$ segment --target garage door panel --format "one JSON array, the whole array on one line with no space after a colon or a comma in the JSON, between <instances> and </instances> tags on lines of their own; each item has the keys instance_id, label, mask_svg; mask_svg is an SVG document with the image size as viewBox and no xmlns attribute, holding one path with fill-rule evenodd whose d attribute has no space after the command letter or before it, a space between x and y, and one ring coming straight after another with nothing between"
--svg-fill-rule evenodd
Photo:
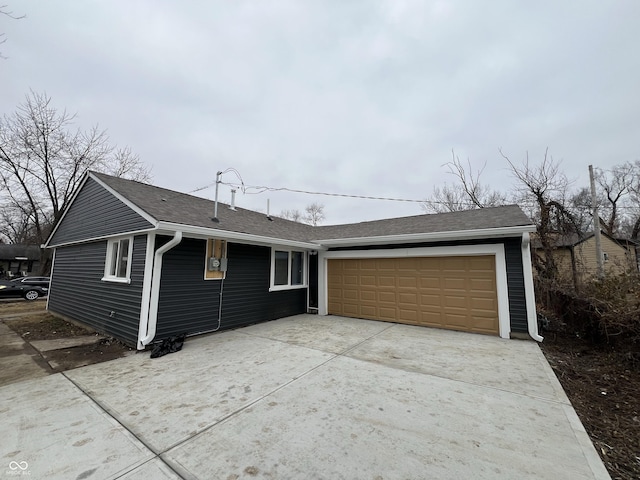
<instances>
[{"instance_id":1,"label":"garage door panel","mask_svg":"<svg viewBox=\"0 0 640 480\"><path fill-rule=\"evenodd\" d=\"M444 280L442 283L442 288L446 290L467 290L467 278L465 277L459 278L461 277L453 277L449 276L444 278Z\"/></svg>"},{"instance_id":2,"label":"garage door panel","mask_svg":"<svg viewBox=\"0 0 640 480\"><path fill-rule=\"evenodd\" d=\"M378 276L378 285L381 287L395 287L396 285L396 277L392 276L391 276L382 275Z\"/></svg>"},{"instance_id":3,"label":"garage door panel","mask_svg":"<svg viewBox=\"0 0 640 480\"><path fill-rule=\"evenodd\" d=\"M416 306L419 305L417 293L401 293L403 292L399 293L398 298L400 305L404 305L407 304Z\"/></svg>"},{"instance_id":4,"label":"garage door panel","mask_svg":"<svg viewBox=\"0 0 640 480\"><path fill-rule=\"evenodd\" d=\"M360 300L367 302L374 302L377 300L377 296L375 291L373 290L360 290L360 294L359 296Z\"/></svg>"},{"instance_id":5,"label":"garage door panel","mask_svg":"<svg viewBox=\"0 0 640 480\"><path fill-rule=\"evenodd\" d=\"M364 287L369 286L376 286L377 284L377 278L375 275L371 275L367 274L368 275L361 275L359 278L359 285Z\"/></svg>"},{"instance_id":6,"label":"garage door panel","mask_svg":"<svg viewBox=\"0 0 640 480\"><path fill-rule=\"evenodd\" d=\"M378 312L379 318L383 319L384 320L389 320L394 321L397 317L397 309L395 308L380 307Z\"/></svg>"},{"instance_id":7,"label":"garage door panel","mask_svg":"<svg viewBox=\"0 0 640 480\"><path fill-rule=\"evenodd\" d=\"M414 273L414 277L404 276L404 272L403 275L398 277L398 286L401 287L417 288L418 284L418 278L417 278Z\"/></svg>"},{"instance_id":8,"label":"garage door panel","mask_svg":"<svg viewBox=\"0 0 640 480\"><path fill-rule=\"evenodd\" d=\"M395 291L378 291L377 294L377 298L380 303L391 303L395 304L397 300L397 296Z\"/></svg>"},{"instance_id":9,"label":"garage door panel","mask_svg":"<svg viewBox=\"0 0 640 480\"><path fill-rule=\"evenodd\" d=\"M471 299L470 304L471 310L475 312L477 311L494 312L498 309L495 300L492 298L481 298L475 297Z\"/></svg>"},{"instance_id":10,"label":"garage door panel","mask_svg":"<svg viewBox=\"0 0 640 480\"><path fill-rule=\"evenodd\" d=\"M419 284L420 288L433 288L439 290L441 289L441 277L427 276L422 275L419 280Z\"/></svg>"},{"instance_id":11,"label":"garage door panel","mask_svg":"<svg viewBox=\"0 0 640 480\"><path fill-rule=\"evenodd\" d=\"M493 278L470 278L469 281L469 286L471 290L478 291L483 291L493 293L494 287L495 282Z\"/></svg>"},{"instance_id":12,"label":"garage door panel","mask_svg":"<svg viewBox=\"0 0 640 480\"><path fill-rule=\"evenodd\" d=\"M478 256L474 257L468 257L469 270L482 270L491 272L494 271L494 258L489 256Z\"/></svg>"},{"instance_id":13,"label":"garage door panel","mask_svg":"<svg viewBox=\"0 0 640 480\"><path fill-rule=\"evenodd\" d=\"M420 296L420 304L421 304L423 308L433 305L440 307L441 305L441 297L439 293L438 294L432 295L424 295L424 294Z\"/></svg>"},{"instance_id":14,"label":"garage door panel","mask_svg":"<svg viewBox=\"0 0 640 480\"><path fill-rule=\"evenodd\" d=\"M444 295L444 307L453 308L460 308L466 310L468 305L467 304L467 297L459 296L454 296Z\"/></svg>"},{"instance_id":15,"label":"garage door panel","mask_svg":"<svg viewBox=\"0 0 640 480\"><path fill-rule=\"evenodd\" d=\"M495 256L468 256L464 257L430 257L385 259L330 259L328 275L329 313L341 315L485 333L497 335L499 331L496 285ZM353 299L355 290L357 301Z\"/></svg>"},{"instance_id":16,"label":"garage door panel","mask_svg":"<svg viewBox=\"0 0 640 480\"><path fill-rule=\"evenodd\" d=\"M410 310L400 309L398 313L398 317L401 322L405 322L414 323L418 322L419 318L420 318L419 311L417 310Z\"/></svg>"}]
</instances>

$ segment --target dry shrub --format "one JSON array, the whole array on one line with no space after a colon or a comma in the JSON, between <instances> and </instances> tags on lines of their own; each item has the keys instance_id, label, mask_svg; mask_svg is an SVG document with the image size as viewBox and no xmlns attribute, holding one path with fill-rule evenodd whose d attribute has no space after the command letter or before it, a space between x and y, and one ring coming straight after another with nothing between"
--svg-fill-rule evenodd
<instances>
[{"instance_id":1,"label":"dry shrub","mask_svg":"<svg viewBox=\"0 0 640 480\"><path fill-rule=\"evenodd\" d=\"M543 312L548 312L552 318L557 320L552 328L565 330L587 339L597 345L611 345L620 348L629 349L629 353L635 356L640 352L640 278L637 273L628 275L610 276L600 280L594 280L582 285L579 291L569 285L538 279L536 283L537 297Z\"/></svg>"}]
</instances>

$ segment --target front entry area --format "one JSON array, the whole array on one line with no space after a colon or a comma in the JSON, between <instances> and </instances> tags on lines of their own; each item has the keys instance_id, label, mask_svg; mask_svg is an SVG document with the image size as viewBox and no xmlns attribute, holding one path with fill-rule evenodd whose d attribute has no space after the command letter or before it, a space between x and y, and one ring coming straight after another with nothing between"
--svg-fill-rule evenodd
<instances>
[{"instance_id":1,"label":"front entry area","mask_svg":"<svg viewBox=\"0 0 640 480\"><path fill-rule=\"evenodd\" d=\"M412 257L388 258L350 258L328 259L327 289L329 314L366 319L387 321L494 335L499 335L499 323L495 255L471 255L465 256Z\"/></svg>"}]
</instances>

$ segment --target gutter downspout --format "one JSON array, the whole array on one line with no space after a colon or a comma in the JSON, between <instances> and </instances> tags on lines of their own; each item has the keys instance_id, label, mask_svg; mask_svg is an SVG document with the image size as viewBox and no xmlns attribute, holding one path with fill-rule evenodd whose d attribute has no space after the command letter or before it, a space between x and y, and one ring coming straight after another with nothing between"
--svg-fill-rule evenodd
<instances>
[{"instance_id":1,"label":"gutter downspout","mask_svg":"<svg viewBox=\"0 0 640 480\"><path fill-rule=\"evenodd\" d=\"M176 231L173 238L166 244L156 250L154 257L153 270L150 300L149 315L147 325L147 333L145 337L139 340L138 345L138 349L144 349L144 347L152 342L155 337L156 333L158 309L158 301L162 268L163 257L164 253L180 243L182 239L182 231Z\"/></svg>"},{"instance_id":2,"label":"gutter downspout","mask_svg":"<svg viewBox=\"0 0 640 480\"><path fill-rule=\"evenodd\" d=\"M543 337L539 335L536 310L535 295L533 280L532 263L530 245L530 236L528 232L522 234L522 256L524 284L527 316L528 332L531 338L539 342L543 342Z\"/></svg>"}]
</instances>

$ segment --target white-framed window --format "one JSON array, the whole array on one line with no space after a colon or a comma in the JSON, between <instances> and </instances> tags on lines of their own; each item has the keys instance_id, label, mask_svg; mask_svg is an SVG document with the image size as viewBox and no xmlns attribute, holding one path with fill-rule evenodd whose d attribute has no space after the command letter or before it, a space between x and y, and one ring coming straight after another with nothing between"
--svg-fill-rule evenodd
<instances>
[{"instance_id":1,"label":"white-framed window","mask_svg":"<svg viewBox=\"0 0 640 480\"><path fill-rule=\"evenodd\" d=\"M131 259L131 253L133 246L133 242L131 237L116 239L108 241L105 263L105 271L102 280L107 281L130 283Z\"/></svg>"},{"instance_id":2,"label":"white-framed window","mask_svg":"<svg viewBox=\"0 0 640 480\"><path fill-rule=\"evenodd\" d=\"M306 286L306 279L307 257L304 251L289 250L272 248L271 269L271 283L270 290L280 290L296 288L301 288Z\"/></svg>"}]
</instances>

